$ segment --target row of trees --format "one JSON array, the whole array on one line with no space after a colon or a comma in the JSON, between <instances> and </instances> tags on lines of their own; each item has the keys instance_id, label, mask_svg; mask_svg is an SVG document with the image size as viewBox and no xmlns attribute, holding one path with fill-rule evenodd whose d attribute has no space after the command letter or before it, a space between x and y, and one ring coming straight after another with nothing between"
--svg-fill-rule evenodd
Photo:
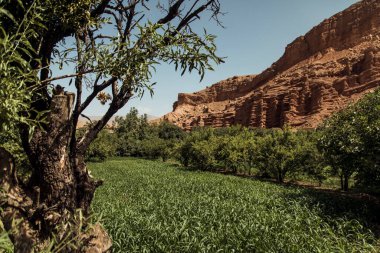
<instances>
[{"instance_id":1,"label":"row of trees","mask_svg":"<svg viewBox=\"0 0 380 253\"><path fill-rule=\"evenodd\" d=\"M256 171L259 176L269 176L281 182L288 176L294 177L305 176L315 179L321 182L328 176L339 176L342 190L348 191L350 179L355 178L355 186L378 192L380 183L380 88L367 95L360 101L335 114L321 125L317 130L309 131L293 131L289 128L268 130L230 128L226 130L218 130L206 129L194 132L187 136L180 149L180 161L186 166L191 166L207 170L227 169L235 173L239 170L245 172Z\"/></svg>"},{"instance_id":2,"label":"row of trees","mask_svg":"<svg viewBox=\"0 0 380 253\"><path fill-rule=\"evenodd\" d=\"M293 177L304 176L311 177L321 182L324 178L323 169L325 168L322 157L316 147L316 132L294 131L289 128L268 130L259 130L237 127L222 130L202 129L190 133L179 147L179 159L184 166L196 168L211 171L228 171L232 173L246 174L250 175L254 174L261 177L271 177L282 183L287 176Z\"/></svg>"},{"instance_id":3,"label":"row of trees","mask_svg":"<svg viewBox=\"0 0 380 253\"><path fill-rule=\"evenodd\" d=\"M101 131L97 138L90 146L86 154L87 160L102 161L108 157L113 156L119 156L124 157L128 156L135 157L143 157L151 159L161 158L164 162L170 157L172 157L176 146L181 142L185 135L185 132L178 127L174 125L164 121L157 125L149 124L147 115L139 115L137 109L131 108L130 112L124 117L116 117L115 121L110 129L105 129ZM88 126L78 131L85 132Z\"/></svg>"},{"instance_id":4,"label":"row of trees","mask_svg":"<svg viewBox=\"0 0 380 253\"><path fill-rule=\"evenodd\" d=\"M177 160L186 167L209 171L227 171L231 173L246 174L272 178L282 183L287 178L293 179L308 178L322 183L325 179L332 176L340 178L341 188L347 191L349 187L349 181L354 179L356 187L361 187L367 190L378 190L380 181L380 89L373 93L369 94L362 100L335 114L327 120L317 129L308 131L291 129L287 127L283 129L251 129L238 126L218 129L206 128L199 128L189 133L185 133L178 127L166 122L162 122L158 125L150 125L146 116L139 116L137 110L133 108L125 118L117 117L113 130L104 130L99 137L90 148L88 154L89 159L103 159L109 156L124 156L145 157L155 159L161 157L164 162L169 158Z\"/></svg>"}]
</instances>

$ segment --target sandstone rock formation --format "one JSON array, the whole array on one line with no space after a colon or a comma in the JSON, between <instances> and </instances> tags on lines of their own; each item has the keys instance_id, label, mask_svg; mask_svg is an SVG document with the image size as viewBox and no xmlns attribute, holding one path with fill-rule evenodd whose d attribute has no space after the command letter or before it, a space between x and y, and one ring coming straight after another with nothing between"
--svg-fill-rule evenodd
<instances>
[{"instance_id":1,"label":"sandstone rock formation","mask_svg":"<svg viewBox=\"0 0 380 253\"><path fill-rule=\"evenodd\" d=\"M229 78L201 91L190 94L179 94L178 101L174 103L173 111L162 118L188 130L196 126L204 126L223 127L238 124L246 126L271 128L280 127L286 124L296 127L311 128L315 127L325 118L360 98L380 85L380 0L363 0L343 11L324 21L306 34L298 38L287 47L283 56L270 67L259 75L242 76Z\"/></svg>"}]
</instances>

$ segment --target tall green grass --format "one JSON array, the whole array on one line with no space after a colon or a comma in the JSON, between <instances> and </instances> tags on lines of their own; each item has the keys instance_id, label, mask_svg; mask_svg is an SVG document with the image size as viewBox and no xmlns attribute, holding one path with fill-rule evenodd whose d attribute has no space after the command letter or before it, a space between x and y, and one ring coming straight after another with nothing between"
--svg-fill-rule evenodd
<instances>
[{"instance_id":1,"label":"tall green grass","mask_svg":"<svg viewBox=\"0 0 380 253\"><path fill-rule=\"evenodd\" d=\"M5 230L1 221L0 222L0 253L12 253L13 251L13 246L8 236L8 235Z\"/></svg>"},{"instance_id":2,"label":"tall green grass","mask_svg":"<svg viewBox=\"0 0 380 253\"><path fill-rule=\"evenodd\" d=\"M203 172L189 172L161 162L133 159L118 159L96 164L89 164L95 177L105 179L105 185L97 190L92 209L98 216L102 215L103 222L113 239L114 247L112 252L379 252L378 243L370 231L354 217L368 214L363 206L352 213L343 206L350 203L342 200L336 201L325 196L321 197L310 191L230 176ZM336 213L334 205L339 205L343 209ZM358 210L363 213L354 213Z\"/></svg>"}]
</instances>

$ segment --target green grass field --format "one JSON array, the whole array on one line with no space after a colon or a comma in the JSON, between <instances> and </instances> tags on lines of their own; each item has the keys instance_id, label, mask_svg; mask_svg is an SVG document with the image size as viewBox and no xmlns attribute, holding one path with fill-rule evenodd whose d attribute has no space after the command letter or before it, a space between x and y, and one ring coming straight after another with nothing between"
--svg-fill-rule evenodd
<instances>
[{"instance_id":1,"label":"green grass field","mask_svg":"<svg viewBox=\"0 0 380 253\"><path fill-rule=\"evenodd\" d=\"M114 245L113 252L325 252L380 252L377 241L369 229L369 224L377 214L371 206L359 200L355 201L340 196L297 188L281 186L276 184L218 174L183 170L179 167L161 162L136 159L116 159L101 163L93 163L89 165L94 177L105 179L105 184L97 190L93 205L93 209L97 217L101 216L102 221L112 237Z\"/></svg>"}]
</instances>

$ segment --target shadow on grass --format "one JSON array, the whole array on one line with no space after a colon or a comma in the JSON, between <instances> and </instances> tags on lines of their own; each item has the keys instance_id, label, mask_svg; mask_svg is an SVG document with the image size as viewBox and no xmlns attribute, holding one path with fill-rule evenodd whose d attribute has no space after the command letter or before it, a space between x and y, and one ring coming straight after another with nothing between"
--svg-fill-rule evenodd
<instances>
[{"instance_id":1,"label":"shadow on grass","mask_svg":"<svg viewBox=\"0 0 380 253\"><path fill-rule=\"evenodd\" d=\"M310 185L301 185L291 182L283 183L281 184L272 179L257 177L257 176L242 174L237 174L230 171L220 170L211 172L215 173L265 182L272 184L280 185L286 188L299 189L301 191L284 191L283 198L296 201L312 209L318 206L322 214L328 223L330 217L332 220L343 219L353 219L358 221L366 228L371 230L379 240L380 236L380 198L372 195L352 191L348 192L343 192L339 190L324 188L320 188ZM191 167L185 167L173 161L168 161L164 163L169 167L184 173L203 172L211 173L208 171L201 170ZM131 160L140 160L161 161L156 159L136 158L127 158Z\"/></svg>"},{"instance_id":2,"label":"shadow on grass","mask_svg":"<svg viewBox=\"0 0 380 253\"><path fill-rule=\"evenodd\" d=\"M227 175L256 180L273 184L280 185L286 188L300 189L300 191L284 191L283 197L290 200L294 200L312 209L318 206L321 211L321 215L329 222L329 219L334 220L342 219L357 220L363 227L372 231L376 238L380 239L380 197L371 195L365 193L361 193L353 191L345 192L338 190L325 188L321 188L310 185L300 185L292 182L280 183L272 179L262 178L256 176L241 174L236 174L232 172L220 170L222 171L213 171L211 172ZM202 172L202 170L190 167L185 167L174 163L168 165L171 167L181 171L182 172Z\"/></svg>"},{"instance_id":3,"label":"shadow on grass","mask_svg":"<svg viewBox=\"0 0 380 253\"><path fill-rule=\"evenodd\" d=\"M293 199L301 203L310 208L318 206L321 211L323 216L327 218L331 217L334 220L343 218L344 219L354 219L358 221L366 228L371 230L377 238L380 238L380 204L378 198L366 194L352 193L348 192L348 193L335 190L331 190L307 188L301 186L287 185L285 187L296 187L302 189L297 193L284 193L284 197L288 199Z\"/></svg>"}]
</instances>

